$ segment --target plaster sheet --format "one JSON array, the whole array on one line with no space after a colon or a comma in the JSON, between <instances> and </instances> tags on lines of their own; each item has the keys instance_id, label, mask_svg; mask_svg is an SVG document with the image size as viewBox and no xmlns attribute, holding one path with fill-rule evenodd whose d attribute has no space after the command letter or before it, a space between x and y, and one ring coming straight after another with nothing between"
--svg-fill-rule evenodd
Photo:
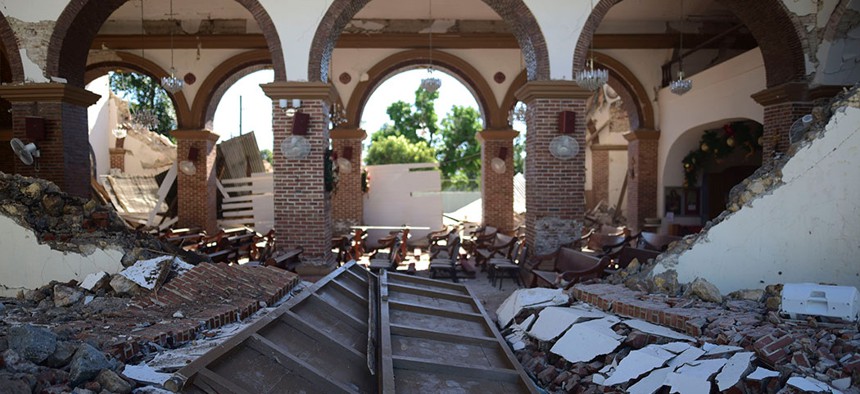
<instances>
[{"instance_id":1,"label":"plaster sheet","mask_svg":"<svg viewBox=\"0 0 860 394\"><path fill-rule=\"evenodd\" d=\"M496 312L499 325L503 328L507 326L522 309L529 308L534 308L557 305L561 305L569 302L569 297L563 293L563 289L530 288L532 289L518 289L502 303Z\"/></svg>"},{"instance_id":2,"label":"plaster sheet","mask_svg":"<svg viewBox=\"0 0 860 394\"><path fill-rule=\"evenodd\" d=\"M536 322L528 334L538 340L543 341L551 341L559 336L572 325L581 321L606 317L606 313L581 306L573 306L569 308L557 307L549 307L542 310Z\"/></svg>"},{"instance_id":3,"label":"plaster sheet","mask_svg":"<svg viewBox=\"0 0 860 394\"><path fill-rule=\"evenodd\" d=\"M744 374L749 371L750 365L750 361L753 359L754 353L750 352L741 352L743 353L738 353L731 357L716 378L719 390L722 391L727 390L743 378Z\"/></svg>"},{"instance_id":4,"label":"plaster sheet","mask_svg":"<svg viewBox=\"0 0 860 394\"><path fill-rule=\"evenodd\" d=\"M617 318L614 322L611 317L605 318L584 323L574 324L554 345L550 350L553 354L557 354L571 363L584 362L588 362L599 356L611 353L622 343L620 342L624 337L618 335L611 329L611 325L617 323Z\"/></svg>"}]
</instances>

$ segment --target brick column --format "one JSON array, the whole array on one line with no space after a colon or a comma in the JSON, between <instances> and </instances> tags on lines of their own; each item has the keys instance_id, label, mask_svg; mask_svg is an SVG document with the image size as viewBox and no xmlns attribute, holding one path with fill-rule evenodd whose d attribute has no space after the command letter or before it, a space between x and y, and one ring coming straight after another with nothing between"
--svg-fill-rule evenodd
<instances>
[{"instance_id":1,"label":"brick column","mask_svg":"<svg viewBox=\"0 0 860 394\"><path fill-rule=\"evenodd\" d=\"M334 152L341 158L345 158L346 154L351 152L351 157L347 159L352 163L350 171L339 168L337 185L331 197L332 201L332 211L333 233L338 234L348 233L351 226L363 224L363 205L364 195L361 189L361 170L362 140L368 135L363 129L349 129L337 128L330 131L330 136Z\"/></svg>"},{"instance_id":2,"label":"brick column","mask_svg":"<svg viewBox=\"0 0 860 394\"><path fill-rule=\"evenodd\" d=\"M215 143L220 136L207 130L175 130L170 133L177 141L177 164L190 159L189 154L192 148L197 148L197 158L193 160L196 170L192 176L179 171L177 177L177 182L179 227L200 227L212 234L218 231L217 220L217 190L215 170L216 150Z\"/></svg>"},{"instance_id":3,"label":"brick column","mask_svg":"<svg viewBox=\"0 0 860 394\"><path fill-rule=\"evenodd\" d=\"M593 199L589 208L594 208L602 199L610 207L613 202L609 201L609 151L605 149L601 149L599 145L591 145L591 195Z\"/></svg>"},{"instance_id":4,"label":"brick column","mask_svg":"<svg viewBox=\"0 0 860 394\"><path fill-rule=\"evenodd\" d=\"M762 165L772 164L774 152L786 153L790 144L789 133L790 127L794 121L811 112L813 104L809 96L807 84L803 82L792 82L763 90L752 95L753 99L764 107L764 118L762 144L763 148Z\"/></svg>"},{"instance_id":5,"label":"brick column","mask_svg":"<svg viewBox=\"0 0 860 394\"><path fill-rule=\"evenodd\" d=\"M628 225L634 233L641 229L646 217L657 217L658 153L658 144L660 135L658 131L641 129L625 134L625 138L628 142L628 161L627 214Z\"/></svg>"},{"instance_id":6,"label":"brick column","mask_svg":"<svg viewBox=\"0 0 860 394\"><path fill-rule=\"evenodd\" d=\"M35 142L41 154L37 165L27 166L17 159L13 159L13 173L46 179L55 183L64 191L72 195L89 198L91 171L89 140L87 118L87 108L98 100L100 96L78 87L59 83L33 83L29 84L0 86L0 97L12 102L13 137L21 139L25 143ZM37 117L44 120L45 135L43 139L36 140L28 137L26 131L26 117Z\"/></svg>"},{"instance_id":7,"label":"brick column","mask_svg":"<svg viewBox=\"0 0 860 394\"><path fill-rule=\"evenodd\" d=\"M7 130L0 130L0 172L10 174L14 172L14 160L17 160L14 155L10 145L10 141L13 137L13 133L11 129Z\"/></svg>"},{"instance_id":8,"label":"brick column","mask_svg":"<svg viewBox=\"0 0 860 394\"><path fill-rule=\"evenodd\" d=\"M580 237L582 232L585 204L585 158L586 102L593 94L581 88L571 81L534 81L528 83L516 92L515 97L527 104L526 165L526 237L534 252L539 254L552 252L560 245L568 243ZM580 145L580 152L571 160L560 160L550 155L549 146L553 138L560 135L559 115L561 111L573 111L576 115L574 136Z\"/></svg>"},{"instance_id":9,"label":"brick column","mask_svg":"<svg viewBox=\"0 0 860 394\"><path fill-rule=\"evenodd\" d=\"M520 134L511 128L506 130L486 130L479 133L477 139L481 143L482 167L481 179L482 199L482 221L484 225L493 226L503 231L514 231L513 201L514 152L513 147L513 139ZM506 150L505 165L505 171L500 174L492 170L492 159L499 157L500 150Z\"/></svg>"},{"instance_id":10,"label":"brick column","mask_svg":"<svg viewBox=\"0 0 860 394\"><path fill-rule=\"evenodd\" d=\"M329 110L334 94L333 85L317 82L276 82L260 86L273 101L274 171L275 205L275 228L278 238L278 248L293 248L300 246L304 249L302 264L297 268L298 274L317 275L327 273L336 266L330 247L332 231L331 197L324 189L324 153L329 145ZM288 159L281 153L280 144L292 135L292 118L287 117L283 108L279 107L279 99L301 99L301 112L311 116L307 132L304 136L312 146L308 156L302 159Z\"/></svg>"}]
</instances>

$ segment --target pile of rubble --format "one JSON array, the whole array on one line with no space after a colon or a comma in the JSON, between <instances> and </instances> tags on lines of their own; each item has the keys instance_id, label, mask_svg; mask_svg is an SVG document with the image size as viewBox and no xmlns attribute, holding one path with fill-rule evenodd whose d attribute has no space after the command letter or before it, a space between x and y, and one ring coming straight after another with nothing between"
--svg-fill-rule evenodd
<instances>
[{"instance_id":1,"label":"pile of rubble","mask_svg":"<svg viewBox=\"0 0 860 394\"><path fill-rule=\"evenodd\" d=\"M520 361L538 385L550 392L596 393L603 392L653 393L665 386L672 392L689 393L726 392L747 393L806 392L860 393L857 384L860 380L860 335L857 324L840 321L823 322L818 319L788 320L769 310L763 301L725 298L719 303L702 301L694 297L673 297L630 290L620 285L597 283L575 286L570 298L560 290L538 289L517 290L498 310L499 324ZM766 294L755 292L764 300Z\"/></svg>"}]
</instances>

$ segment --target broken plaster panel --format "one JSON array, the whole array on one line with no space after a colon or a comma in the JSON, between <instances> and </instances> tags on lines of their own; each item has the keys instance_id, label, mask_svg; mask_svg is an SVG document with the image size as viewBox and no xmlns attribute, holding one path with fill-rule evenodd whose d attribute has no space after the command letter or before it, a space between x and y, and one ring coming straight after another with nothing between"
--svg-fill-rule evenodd
<instances>
[{"instance_id":1,"label":"broken plaster panel","mask_svg":"<svg viewBox=\"0 0 860 394\"><path fill-rule=\"evenodd\" d=\"M780 376L778 372L766 369L767 368L757 367L755 371L748 375L747 375L746 379L757 381Z\"/></svg>"},{"instance_id":2,"label":"broken plaster panel","mask_svg":"<svg viewBox=\"0 0 860 394\"><path fill-rule=\"evenodd\" d=\"M696 340L691 337L668 328L643 321L634 319L630 319L623 322L626 325L631 328L650 334L663 337L693 342Z\"/></svg>"},{"instance_id":3,"label":"broken plaster panel","mask_svg":"<svg viewBox=\"0 0 860 394\"><path fill-rule=\"evenodd\" d=\"M686 375L673 372L668 374L664 382L664 385L670 386L670 394L678 393L681 394L697 394L710 392L711 384L710 382L699 377Z\"/></svg>"},{"instance_id":4,"label":"broken plaster panel","mask_svg":"<svg viewBox=\"0 0 860 394\"><path fill-rule=\"evenodd\" d=\"M653 371L634 385L628 387L627 392L630 394L654 394L658 389L662 387L667 375L674 369L670 367L658 369Z\"/></svg>"},{"instance_id":5,"label":"broken plaster panel","mask_svg":"<svg viewBox=\"0 0 860 394\"><path fill-rule=\"evenodd\" d=\"M664 364L675 355L655 345L649 345L642 349L630 352L621 362L615 370L612 375L607 378L603 385L610 386L627 382L664 365Z\"/></svg>"},{"instance_id":6,"label":"broken plaster panel","mask_svg":"<svg viewBox=\"0 0 860 394\"><path fill-rule=\"evenodd\" d=\"M731 357L716 378L719 390L723 391L727 390L736 384L750 369L750 362L755 354L751 352L742 352Z\"/></svg>"},{"instance_id":7,"label":"broken plaster panel","mask_svg":"<svg viewBox=\"0 0 860 394\"><path fill-rule=\"evenodd\" d=\"M549 351L562 357L570 363L589 362L597 357L613 352L622 343L617 339L617 335L611 328L611 322L608 324L590 324L586 323L574 324L554 345ZM607 320L610 318L600 319Z\"/></svg>"},{"instance_id":8,"label":"broken plaster panel","mask_svg":"<svg viewBox=\"0 0 860 394\"><path fill-rule=\"evenodd\" d=\"M600 311L574 307L567 308L559 307L549 307L540 311L539 317L530 331L529 335L540 341L549 341L555 339L576 322L589 319L601 318L608 315Z\"/></svg>"},{"instance_id":9,"label":"broken plaster panel","mask_svg":"<svg viewBox=\"0 0 860 394\"><path fill-rule=\"evenodd\" d=\"M54 250L49 245L39 244L32 231L21 226L8 217L0 215L0 248L3 252L0 262L0 296L15 296L19 288L34 289L43 286L53 280L67 282L73 279L81 282L88 274L103 271L113 274L123 268L120 262L123 255L122 251L115 249L92 248L90 254L83 254Z\"/></svg>"},{"instance_id":10,"label":"broken plaster panel","mask_svg":"<svg viewBox=\"0 0 860 394\"><path fill-rule=\"evenodd\" d=\"M53 31L54 31L55 21L46 20L35 22L27 22L11 17L6 17L9 24L17 38L24 74L25 80L29 82L48 82L44 72L47 62L47 51Z\"/></svg>"},{"instance_id":11,"label":"broken plaster panel","mask_svg":"<svg viewBox=\"0 0 860 394\"><path fill-rule=\"evenodd\" d=\"M522 309L565 304L569 301L569 297L563 293L562 289L531 288L533 289L521 289L517 290L504 301L499 307L496 312L500 327L504 328L517 316Z\"/></svg>"}]
</instances>

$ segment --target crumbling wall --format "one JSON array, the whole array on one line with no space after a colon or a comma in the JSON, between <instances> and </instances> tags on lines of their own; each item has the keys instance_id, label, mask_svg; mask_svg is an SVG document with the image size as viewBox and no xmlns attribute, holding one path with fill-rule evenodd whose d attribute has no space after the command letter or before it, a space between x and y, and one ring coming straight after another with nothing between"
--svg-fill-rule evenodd
<instances>
[{"instance_id":1,"label":"crumbling wall","mask_svg":"<svg viewBox=\"0 0 860 394\"><path fill-rule=\"evenodd\" d=\"M151 236L130 231L113 210L92 200L88 201L62 193L56 185L44 180L0 173L0 260L0 296L15 296L19 290L37 288L54 280L64 282L72 280L82 281L88 274L103 271L114 273L123 268L123 263L131 264L141 258L148 258L168 254L185 254Z\"/></svg>"},{"instance_id":2,"label":"crumbling wall","mask_svg":"<svg viewBox=\"0 0 860 394\"><path fill-rule=\"evenodd\" d=\"M691 282L697 277L706 278L724 293L747 288L761 288L770 283L819 282L860 287L860 267L858 263L860 224L860 150L860 94L857 87L827 108L816 109L819 119L826 120L826 112L834 111L824 129L814 129L771 169L763 168L733 190L729 207L700 234L686 238L658 258L655 273L676 269L679 282Z\"/></svg>"}]
</instances>

